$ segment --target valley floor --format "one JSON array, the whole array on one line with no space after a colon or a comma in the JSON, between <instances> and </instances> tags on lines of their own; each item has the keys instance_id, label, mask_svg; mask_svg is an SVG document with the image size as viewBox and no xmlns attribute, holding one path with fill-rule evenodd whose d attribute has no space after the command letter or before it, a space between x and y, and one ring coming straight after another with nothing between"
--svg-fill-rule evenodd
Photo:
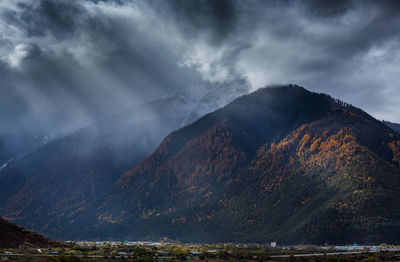
<instances>
[{"instance_id":1,"label":"valley floor","mask_svg":"<svg viewBox=\"0 0 400 262\"><path fill-rule=\"evenodd\" d=\"M303 245L293 246L274 246L268 245L246 244L181 244L165 242L69 242L66 246L51 248L36 248L21 246L17 249L0 249L0 261L32 261L43 262L47 261L60 262L113 261L196 261L216 262L231 261L331 261L400 261L400 247L396 246L383 245L375 246L360 246L356 245L342 246L307 246Z\"/></svg>"}]
</instances>

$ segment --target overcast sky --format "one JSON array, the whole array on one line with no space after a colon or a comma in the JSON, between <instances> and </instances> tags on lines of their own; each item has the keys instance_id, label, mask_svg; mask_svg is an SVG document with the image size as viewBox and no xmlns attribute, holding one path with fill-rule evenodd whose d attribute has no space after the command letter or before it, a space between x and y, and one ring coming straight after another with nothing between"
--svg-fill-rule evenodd
<instances>
[{"instance_id":1,"label":"overcast sky","mask_svg":"<svg viewBox=\"0 0 400 262\"><path fill-rule=\"evenodd\" d=\"M360 107L379 119L400 122L400 29L400 1L338 1L284 1L173 0L169 1L157 0L142 1L124 0L107 1L81 0L1 0L0 6L0 129L4 132L12 132L17 129L42 129L48 132L84 126L98 118L144 101L182 93L191 98L204 96L210 88L221 88L221 95L231 96L272 84L296 83L312 91L324 92ZM246 87L238 91L238 82Z\"/></svg>"}]
</instances>

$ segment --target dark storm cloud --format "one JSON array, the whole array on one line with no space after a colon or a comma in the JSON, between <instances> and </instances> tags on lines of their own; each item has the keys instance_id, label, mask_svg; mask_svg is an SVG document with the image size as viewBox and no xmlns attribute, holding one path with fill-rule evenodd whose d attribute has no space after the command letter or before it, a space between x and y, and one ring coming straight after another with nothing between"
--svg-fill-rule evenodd
<instances>
[{"instance_id":1,"label":"dark storm cloud","mask_svg":"<svg viewBox=\"0 0 400 262\"><path fill-rule=\"evenodd\" d=\"M49 30L53 36L63 39L64 38L71 37L71 35L75 30L77 26L76 22L76 18L84 12L77 6L71 2L66 2L47 0L43 0L39 6L36 10L29 10L29 8L22 13L21 18L27 25L28 34L34 36L41 36L45 35L46 31Z\"/></svg>"},{"instance_id":2,"label":"dark storm cloud","mask_svg":"<svg viewBox=\"0 0 400 262\"><path fill-rule=\"evenodd\" d=\"M234 1L228 0L220 0L218 1L208 0L190 1L180 0L172 0L168 2L178 25L183 28L186 34L198 33L199 31L208 33L209 40L213 43L218 43L223 40L225 40L234 30L238 19L237 9Z\"/></svg>"},{"instance_id":3,"label":"dark storm cloud","mask_svg":"<svg viewBox=\"0 0 400 262\"><path fill-rule=\"evenodd\" d=\"M317 0L306 0L305 2L305 6L312 16L313 15L323 18L329 18L343 15L345 13L350 9L353 7L353 2L350 0L329 0L325 1Z\"/></svg>"}]
</instances>

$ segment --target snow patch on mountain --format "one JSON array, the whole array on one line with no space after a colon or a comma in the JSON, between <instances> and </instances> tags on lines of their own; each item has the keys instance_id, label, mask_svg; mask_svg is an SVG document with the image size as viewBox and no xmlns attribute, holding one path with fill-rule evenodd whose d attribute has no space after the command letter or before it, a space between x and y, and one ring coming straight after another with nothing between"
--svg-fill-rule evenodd
<instances>
[{"instance_id":1,"label":"snow patch on mountain","mask_svg":"<svg viewBox=\"0 0 400 262\"><path fill-rule=\"evenodd\" d=\"M10 159L0 166L0 171L7 167L8 165L12 160L12 158Z\"/></svg>"}]
</instances>

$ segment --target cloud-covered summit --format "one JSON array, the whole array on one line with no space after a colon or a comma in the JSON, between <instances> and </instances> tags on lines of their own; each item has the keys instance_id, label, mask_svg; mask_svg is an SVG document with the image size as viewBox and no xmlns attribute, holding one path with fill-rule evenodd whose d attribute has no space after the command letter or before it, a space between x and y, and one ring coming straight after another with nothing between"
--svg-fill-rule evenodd
<instances>
[{"instance_id":1,"label":"cloud-covered summit","mask_svg":"<svg viewBox=\"0 0 400 262\"><path fill-rule=\"evenodd\" d=\"M302 1L271 1L201 0L197 1L177 0L160 1L108 0L18 0L0 2L0 76L2 80L0 87L0 133L27 132L58 132L76 129L104 116L144 101L176 94L184 94L190 97L202 97L221 86L220 95L234 96L237 89L237 83L248 83L253 90L268 84L296 83L315 91L325 92L361 107L377 117L399 122L400 72L399 21L400 4L396 1L333 0L329 1L308 0ZM230 82L233 88L229 91Z\"/></svg>"},{"instance_id":2,"label":"cloud-covered summit","mask_svg":"<svg viewBox=\"0 0 400 262\"><path fill-rule=\"evenodd\" d=\"M374 1L342 0L322 1L316 0L294 1L219 1L218 9L226 10L227 15L222 15L220 20L214 18L210 15L218 12L202 12L206 7L198 8L198 2L186 1L173 1L171 13L183 28L189 27L197 42L186 56L186 64L195 68L210 79L223 79L240 76L248 79L254 89L270 84L283 83L296 83L316 91L326 92L365 109L376 117L400 121L397 114L400 104L397 98L400 94L399 81L397 76L400 72L400 68L397 62L399 57L400 6L398 1ZM185 2L177 12L175 6L177 2ZM205 7L208 1L200 1ZM215 8L210 3L208 9ZM181 12L187 15L182 17ZM225 3L225 7L220 7Z\"/></svg>"}]
</instances>

